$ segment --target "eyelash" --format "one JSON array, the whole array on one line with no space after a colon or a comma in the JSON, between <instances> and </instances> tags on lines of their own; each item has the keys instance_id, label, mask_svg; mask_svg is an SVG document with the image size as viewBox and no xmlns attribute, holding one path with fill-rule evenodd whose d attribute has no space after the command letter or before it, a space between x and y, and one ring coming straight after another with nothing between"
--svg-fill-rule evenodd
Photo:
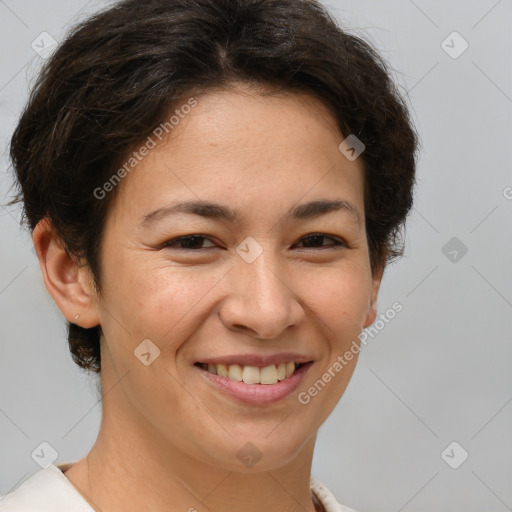
<instances>
[{"instance_id":1,"label":"eyelash","mask_svg":"<svg viewBox=\"0 0 512 512\"><path fill-rule=\"evenodd\" d=\"M309 239L316 237L321 237L335 242L336 243L325 246L315 247L307 247L304 249L319 249L324 250L327 248L336 248L341 247L350 248L348 244L344 240L328 235L321 233L312 233L301 238L300 240ZM174 245L193 239L204 240L208 240L214 243L210 238L202 235L188 235L165 242L161 248L172 249ZM186 248L178 248L177 250L196 252L215 248L213 247L209 247L205 248L194 249Z\"/></svg>"}]
</instances>

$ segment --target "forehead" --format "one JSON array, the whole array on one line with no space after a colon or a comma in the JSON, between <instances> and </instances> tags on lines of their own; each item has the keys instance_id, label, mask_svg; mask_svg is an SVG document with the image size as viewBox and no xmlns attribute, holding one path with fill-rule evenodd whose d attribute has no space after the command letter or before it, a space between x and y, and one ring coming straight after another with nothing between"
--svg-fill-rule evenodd
<instances>
[{"instance_id":1,"label":"forehead","mask_svg":"<svg viewBox=\"0 0 512 512\"><path fill-rule=\"evenodd\" d=\"M337 149L344 137L339 130L333 116L320 101L308 95L288 92L277 95L263 95L258 91L242 87L212 92L193 97L196 106L181 111L175 108L169 117L174 114L174 123L167 139L157 143L122 182L116 198L116 215L139 218L158 207L180 200L190 201L199 200L228 203L236 210L247 208L260 212L275 207L283 211L303 199L325 198L327 193L339 192L352 202L361 203L363 196L363 160L349 161Z\"/></svg>"}]
</instances>

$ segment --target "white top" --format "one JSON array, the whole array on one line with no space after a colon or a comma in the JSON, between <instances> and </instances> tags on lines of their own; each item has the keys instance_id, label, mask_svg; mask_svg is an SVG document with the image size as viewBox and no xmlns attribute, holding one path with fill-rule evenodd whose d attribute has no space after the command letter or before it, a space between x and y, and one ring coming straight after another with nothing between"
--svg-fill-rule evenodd
<instances>
[{"instance_id":1,"label":"white top","mask_svg":"<svg viewBox=\"0 0 512 512\"><path fill-rule=\"evenodd\" d=\"M63 473L72 463L55 465L51 464L48 468L39 470L20 484L16 488L6 495L0 495L0 512L94 512L94 510L87 502L67 477ZM310 476L310 486L313 493L322 504L327 512L357 512L351 508L339 504L333 494L315 478Z\"/></svg>"}]
</instances>

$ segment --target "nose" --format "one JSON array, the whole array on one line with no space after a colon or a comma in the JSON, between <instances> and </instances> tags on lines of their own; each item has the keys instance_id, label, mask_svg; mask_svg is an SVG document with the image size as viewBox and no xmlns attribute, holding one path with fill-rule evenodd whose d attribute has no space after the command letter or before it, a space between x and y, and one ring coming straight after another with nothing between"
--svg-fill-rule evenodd
<instances>
[{"instance_id":1,"label":"nose","mask_svg":"<svg viewBox=\"0 0 512 512\"><path fill-rule=\"evenodd\" d=\"M235 266L228 274L228 292L219 310L219 316L224 325L230 330L244 333L252 337L264 340L269 340L278 338L280 334L288 328L300 325L305 317L305 312L299 298L295 294L293 290L294 284L287 276L284 265L278 261L278 256L269 255L270 251L264 251L258 258L249 264L241 258L237 258Z\"/></svg>"}]
</instances>

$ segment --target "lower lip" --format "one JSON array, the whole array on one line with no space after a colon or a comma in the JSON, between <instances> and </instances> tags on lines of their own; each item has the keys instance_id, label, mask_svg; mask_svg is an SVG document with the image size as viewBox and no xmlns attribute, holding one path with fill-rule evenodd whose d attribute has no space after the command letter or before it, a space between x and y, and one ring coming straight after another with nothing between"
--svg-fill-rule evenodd
<instances>
[{"instance_id":1,"label":"lower lip","mask_svg":"<svg viewBox=\"0 0 512 512\"><path fill-rule=\"evenodd\" d=\"M221 391L230 396L244 403L254 405L265 405L271 403L277 402L287 397L296 390L305 374L308 372L313 363L312 360L297 369L291 377L270 385L266 384L247 384L242 381L236 381L209 372L197 366L194 366L207 381L215 386Z\"/></svg>"}]
</instances>

